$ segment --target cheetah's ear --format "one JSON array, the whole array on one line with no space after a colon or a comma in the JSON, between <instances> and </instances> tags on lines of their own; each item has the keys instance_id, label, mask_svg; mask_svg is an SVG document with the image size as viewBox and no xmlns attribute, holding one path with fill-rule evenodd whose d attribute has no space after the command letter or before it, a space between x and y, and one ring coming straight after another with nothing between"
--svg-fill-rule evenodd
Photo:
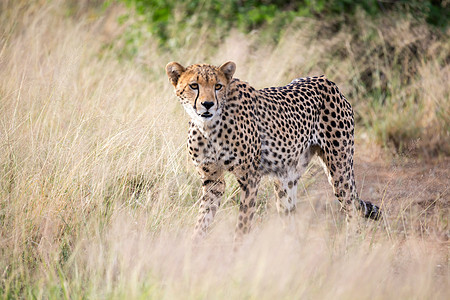
<instances>
[{"instance_id":1,"label":"cheetah's ear","mask_svg":"<svg viewBox=\"0 0 450 300\"><path fill-rule=\"evenodd\" d=\"M225 75L228 81L230 81L232 78L236 69L236 65L234 62L230 61L228 61L220 66L219 68Z\"/></svg>"},{"instance_id":2,"label":"cheetah's ear","mask_svg":"<svg viewBox=\"0 0 450 300\"><path fill-rule=\"evenodd\" d=\"M177 86L178 80L181 75L186 69L180 64L176 62L171 62L166 65L166 72L169 78L169 80L175 88Z\"/></svg>"}]
</instances>

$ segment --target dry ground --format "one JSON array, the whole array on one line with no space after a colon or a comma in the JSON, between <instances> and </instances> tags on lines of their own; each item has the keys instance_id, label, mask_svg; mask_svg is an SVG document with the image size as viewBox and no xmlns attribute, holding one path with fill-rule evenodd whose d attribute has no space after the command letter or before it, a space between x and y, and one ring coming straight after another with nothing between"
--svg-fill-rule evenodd
<instances>
[{"instance_id":1,"label":"dry ground","mask_svg":"<svg viewBox=\"0 0 450 300\"><path fill-rule=\"evenodd\" d=\"M404 216L397 221L403 222L403 226L407 226L419 233L424 233L443 245L447 245L450 235L448 224L448 218L450 214L450 157L438 157L434 159L421 159L413 156L399 155L393 156L378 146L366 140L359 138L356 144L355 167L355 173L359 195L363 199L381 205L388 216ZM313 170L315 181L310 188L309 195L321 199L325 198L332 202L334 197L321 168L317 168ZM443 250L448 251L445 246Z\"/></svg>"}]
</instances>

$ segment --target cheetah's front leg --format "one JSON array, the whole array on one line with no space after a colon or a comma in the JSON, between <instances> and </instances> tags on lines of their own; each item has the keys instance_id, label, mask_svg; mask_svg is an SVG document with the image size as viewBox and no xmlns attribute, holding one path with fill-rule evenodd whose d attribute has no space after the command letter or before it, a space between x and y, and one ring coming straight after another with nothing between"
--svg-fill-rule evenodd
<instances>
[{"instance_id":1,"label":"cheetah's front leg","mask_svg":"<svg viewBox=\"0 0 450 300\"><path fill-rule=\"evenodd\" d=\"M202 178L202 196L200 200L200 207L198 217L193 236L193 240L198 240L206 236L207 229L212 222L217 211L220 206L220 202L225 190L225 181L222 173L220 176L210 177L206 177Z\"/></svg>"},{"instance_id":2,"label":"cheetah's front leg","mask_svg":"<svg viewBox=\"0 0 450 300\"><path fill-rule=\"evenodd\" d=\"M252 220L256 211L256 201L260 178L259 176L254 176L252 179L247 176L239 180L241 190L240 197L239 212L238 221L236 226L235 239L235 246L241 242L243 235L250 231L251 227Z\"/></svg>"}]
</instances>

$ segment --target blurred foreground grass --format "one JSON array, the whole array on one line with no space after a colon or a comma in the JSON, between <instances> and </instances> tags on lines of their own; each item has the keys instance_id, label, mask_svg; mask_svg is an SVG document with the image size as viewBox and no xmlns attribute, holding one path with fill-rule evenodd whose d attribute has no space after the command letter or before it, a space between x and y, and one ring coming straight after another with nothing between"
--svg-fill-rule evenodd
<instances>
[{"instance_id":1,"label":"blurred foreground grass","mask_svg":"<svg viewBox=\"0 0 450 300\"><path fill-rule=\"evenodd\" d=\"M448 198L432 219L422 211L398 209L398 203L376 202L385 208L386 218L381 224L367 223L360 237L346 241L343 219L331 197L305 196L295 221L286 228L270 208L272 193L269 182L260 192L261 205L256 227L238 253L231 253L235 211L234 196L237 186L232 178L227 178L226 200L209 237L202 245L193 248L189 238L197 210L195 203L199 196L199 182L185 152L187 117L177 102L164 73L164 64L175 59L185 64L204 61L217 64L230 59L237 63L237 77L247 80L257 88L284 84L299 76L325 74L339 85L355 107L359 124L357 135L367 133L368 139L394 145L394 149L403 149L413 141L415 151L447 157L449 122L448 43L426 26L406 20L359 21L360 37L344 28L331 38L322 38L315 33L326 30L326 25L303 19L298 25L303 29L287 28L277 44L262 44L256 32L248 35L232 31L219 47L209 44L207 31L200 30L183 48L163 52L151 36L138 47L133 59L118 59L117 55L126 45L120 34L124 29L115 22L124 9L114 5L103 11L65 1L3 1L0 5L0 296L4 298L258 298L384 298L445 298L449 293L448 240L435 238L433 228L438 228L448 236ZM415 51L421 55L418 61L409 62ZM423 44L422 48L413 51L410 46ZM306 189L313 176L304 182Z\"/></svg>"}]
</instances>

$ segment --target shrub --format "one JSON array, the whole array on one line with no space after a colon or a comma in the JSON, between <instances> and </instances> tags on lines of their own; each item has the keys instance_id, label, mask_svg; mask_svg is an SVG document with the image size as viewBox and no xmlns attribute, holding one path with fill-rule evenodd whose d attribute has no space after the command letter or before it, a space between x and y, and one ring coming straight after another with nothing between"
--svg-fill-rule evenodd
<instances>
[{"instance_id":1,"label":"shrub","mask_svg":"<svg viewBox=\"0 0 450 300\"><path fill-rule=\"evenodd\" d=\"M431 24L442 27L447 27L449 10L445 1L434 1L430 0L424 1L401 1L385 2L374 0L358 0L354 1L346 0L290 0L286 1L276 0L231 0L227 1L213 0L190 0L186 1L168 0L121 0L143 17L143 21L147 24L150 31L164 44L170 39L182 39L184 29L199 28L208 23L210 30L224 31L234 27L246 32L268 25L275 26L277 33L286 25L291 23L295 17L309 17L325 19L338 19L342 22L349 22L360 8L369 16L375 17L391 11L395 11L401 14L410 14L416 18L425 20ZM179 31L180 35L173 33Z\"/></svg>"}]
</instances>

